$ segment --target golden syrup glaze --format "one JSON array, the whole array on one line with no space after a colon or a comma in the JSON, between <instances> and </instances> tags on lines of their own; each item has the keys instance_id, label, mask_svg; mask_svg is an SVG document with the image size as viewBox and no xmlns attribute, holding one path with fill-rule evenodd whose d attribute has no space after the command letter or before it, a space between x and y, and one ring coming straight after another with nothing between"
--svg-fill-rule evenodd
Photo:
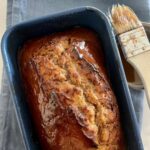
<instances>
[{"instance_id":1,"label":"golden syrup glaze","mask_svg":"<svg viewBox=\"0 0 150 150\"><path fill-rule=\"evenodd\" d=\"M110 87L106 73L104 62L104 58L98 37L96 35L93 31L85 28L73 28L73 29L48 36L32 40L27 42L22 49L19 55L20 70L22 77L28 102L31 112L34 124L43 150L117 150L123 150L124 146L118 108L115 97Z\"/></svg>"}]
</instances>

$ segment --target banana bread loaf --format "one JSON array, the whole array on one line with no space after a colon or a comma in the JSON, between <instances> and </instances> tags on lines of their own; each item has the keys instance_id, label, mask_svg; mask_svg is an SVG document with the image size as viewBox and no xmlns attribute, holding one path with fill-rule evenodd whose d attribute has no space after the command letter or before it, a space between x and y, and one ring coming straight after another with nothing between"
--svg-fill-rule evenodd
<instances>
[{"instance_id":1,"label":"banana bread loaf","mask_svg":"<svg viewBox=\"0 0 150 150\"><path fill-rule=\"evenodd\" d=\"M41 145L43 150L124 150L124 144L118 108L115 96L109 83L106 72L104 58L98 37L93 31L85 28L77 27L63 32L57 33L44 37L31 40L26 42L19 54L19 61L20 71L25 91L35 127L37 131Z\"/></svg>"}]
</instances>

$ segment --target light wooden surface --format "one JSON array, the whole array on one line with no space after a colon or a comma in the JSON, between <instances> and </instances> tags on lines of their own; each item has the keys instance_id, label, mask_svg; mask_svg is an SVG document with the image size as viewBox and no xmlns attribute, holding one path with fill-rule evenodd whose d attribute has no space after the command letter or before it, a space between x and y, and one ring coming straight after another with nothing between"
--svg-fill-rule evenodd
<instances>
[{"instance_id":1,"label":"light wooden surface","mask_svg":"<svg viewBox=\"0 0 150 150\"><path fill-rule=\"evenodd\" d=\"M144 146L144 150L150 150L150 110L148 106L148 104L146 100L146 98L144 98L144 108L143 119L142 134L142 138Z\"/></svg>"},{"instance_id":2,"label":"light wooden surface","mask_svg":"<svg viewBox=\"0 0 150 150\"><path fill-rule=\"evenodd\" d=\"M2 37L2 36L5 31L6 27L6 14L7 4L7 0L0 0L0 42ZM1 86L2 76L3 62L2 63L1 50L0 53L0 84ZM1 91L1 87L0 85L0 89Z\"/></svg>"},{"instance_id":3,"label":"light wooden surface","mask_svg":"<svg viewBox=\"0 0 150 150\"><path fill-rule=\"evenodd\" d=\"M150 51L148 51L144 53L136 56L134 57L129 58L131 63L133 64L134 68L136 68L138 71L140 76L143 81L144 85L144 87L146 90L147 99L145 96L144 99L144 108L143 117L142 132L141 134L144 146L144 150L150 150ZM148 106L149 104L149 108Z\"/></svg>"},{"instance_id":4,"label":"light wooden surface","mask_svg":"<svg viewBox=\"0 0 150 150\"><path fill-rule=\"evenodd\" d=\"M144 88L146 92L146 95L149 106L150 108L150 50L149 51L143 52L135 56L131 57L127 59L129 63L133 66L136 71L139 74L142 81L144 85ZM150 48L150 46L148 47Z\"/></svg>"}]
</instances>

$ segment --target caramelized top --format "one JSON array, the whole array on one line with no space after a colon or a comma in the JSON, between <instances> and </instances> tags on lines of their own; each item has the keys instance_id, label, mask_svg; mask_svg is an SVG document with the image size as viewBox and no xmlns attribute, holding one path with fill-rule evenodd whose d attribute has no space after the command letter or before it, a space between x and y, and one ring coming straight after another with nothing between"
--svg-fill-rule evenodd
<instances>
[{"instance_id":1,"label":"caramelized top","mask_svg":"<svg viewBox=\"0 0 150 150\"><path fill-rule=\"evenodd\" d=\"M117 150L123 150L123 144L122 133L120 125L118 108L115 97L112 91L108 81L105 69L102 51L96 34L88 29L82 28L75 28L68 31L63 32L40 38L29 41L24 45L19 57L20 69L22 76L28 101L31 111L35 126L37 130L43 150Z\"/></svg>"}]
</instances>

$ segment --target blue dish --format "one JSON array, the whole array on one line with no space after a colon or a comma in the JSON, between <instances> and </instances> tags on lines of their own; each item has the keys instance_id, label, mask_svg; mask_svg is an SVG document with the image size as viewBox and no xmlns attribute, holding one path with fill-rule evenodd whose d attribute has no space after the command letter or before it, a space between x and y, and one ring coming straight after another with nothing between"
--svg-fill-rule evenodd
<instances>
[{"instance_id":1,"label":"blue dish","mask_svg":"<svg viewBox=\"0 0 150 150\"><path fill-rule=\"evenodd\" d=\"M121 119L124 131L127 144L127 149L134 150L144 150L140 135L134 110L126 80L123 68L118 50L112 28L106 16L100 11L94 8L88 7L82 7L78 8L52 15L35 20L17 25L9 29L4 35L2 41L2 53L3 57L4 65L6 69L9 81L11 92L13 97L13 101L16 109L18 120L21 130L25 144L27 150L39 150L40 146L35 132L32 123L28 106L24 97L24 92L21 83L20 76L18 68L18 52L23 45L25 41L33 38L50 34L55 32L62 31L69 28L76 26L81 26L90 28L94 30L98 35L101 40L104 52L107 69L110 80L117 99L121 115Z\"/></svg>"}]
</instances>

